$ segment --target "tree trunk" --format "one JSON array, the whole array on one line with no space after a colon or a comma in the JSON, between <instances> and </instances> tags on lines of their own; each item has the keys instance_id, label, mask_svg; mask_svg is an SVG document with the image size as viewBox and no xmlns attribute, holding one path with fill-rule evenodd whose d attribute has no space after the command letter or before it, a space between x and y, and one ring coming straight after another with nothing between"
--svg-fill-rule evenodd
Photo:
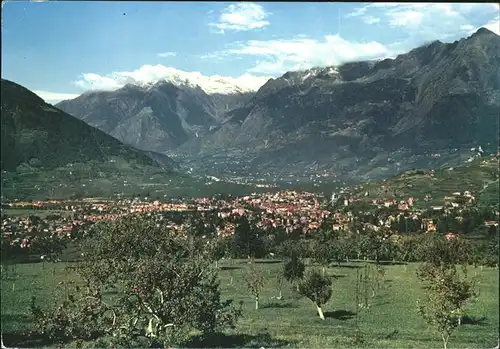
<instances>
[{"instance_id":1,"label":"tree trunk","mask_svg":"<svg viewBox=\"0 0 500 349\"><path fill-rule=\"evenodd\" d=\"M298 284L297 282L296 287L297 292L300 292L299 287L299 282Z\"/></svg>"},{"instance_id":2,"label":"tree trunk","mask_svg":"<svg viewBox=\"0 0 500 349\"><path fill-rule=\"evenodd\" d=\"M324 278L325 274L325 268L323 265L322 270L322 275Z\"/></svg>"},{"instance_id":3,"label":"tree trunk","mask_svg":"<svg viewBox=\"0 0 500 349\"><path fill-rule=\"evenodd\" d=\"M325 318L322 310L320 306L316 305L319 316L322 320L325 320Z\"/></svg>"},{"instance_id":4,"label":"tree trunk","mask_svg":"<svg viewBox=\"0 0 500 349\"><path fill-rule=\"evenodd\" d=\"M445 336L446 335L442 334L443 344L443 348L446 349L447 349L447 344L449 339L449 335Z\"/></svg>"},{"instance_id":5,"label":"tree trunk","mask_svg":"<svg viewBox=\"0 0 500 349\"><path fill-rule=\"evenodd\" d=\"M279 298L281 301L282 297L282 292L280 289L279 294Z\"/></svg>"},{"instance_id":6,"label":"tree trunk","mask_svg":"<svg viewBox=\"0 0 500 349\"><path fill-rule=\"evenodd\" d=\"M215 263L215 268L218 268L218 260L216 260Z\"/></svg>"},{"instance_id":7,"label":"tree trunk","mask_svg":"<svg viewBox=\"0 0 500 349\"><path fill-rule=\"evenodd\" d=\"M458 326L461 326L462 320L462 316L459 316L458 319Z\"/></svg>"},{"instance_id":8,"label":"tree trunk","mask_svg":"<svg viewBox=\"0 0 500 349\"><path fill-rule=\"evenodd\" d=\"M255 297L255 309L258 310L259 308L259 297Z\"/></svg>"}]
</instances>

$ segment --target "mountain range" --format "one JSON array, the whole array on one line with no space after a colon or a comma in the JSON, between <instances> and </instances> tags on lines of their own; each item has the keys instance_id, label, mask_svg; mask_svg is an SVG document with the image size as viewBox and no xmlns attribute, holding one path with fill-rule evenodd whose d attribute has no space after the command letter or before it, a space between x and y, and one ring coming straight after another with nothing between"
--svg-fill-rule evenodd
<instances>
[{"instance_id":1,"label":"mountain range","mask_svg":"<svg viewBox=\"0 0 500 349\"><path fill-rule=\"evenodd\" d=\"M1 146L1 170L10 171L15 171L18 166L27 165L49 169L67 165L68 163L94 161L103 162L110 161L114 157L120 157L126 161L144 165L154 166L170 171L175 163L165 155L141 151L123 143L99 130L45 102L31 91L13 82L2 79L1 84L2 105L1 120L2 129Z\"/></svg>"},{"instance_id":2,"label":"mountain range","mask_svg":"<svg viewBox=\"0 0 500 349\"><path fill-rule=\"evenodd\" d=\"M179 169L179 164L166 155L148 150L140 150L121 142L115 138L45 102L35 94L22 86L10 81L1 79L1 164L2 178L1 193L2 199L35 200L58 198L73 198L94 196L103 197L117 196L122 197L138 196L158 199L168 197L210 196L217 193L239 195L261 190L253 186L200 176L190 175Z\"/></svg>"},{"instance_id":3,"label":"mountain range","mask_svg":"<svg viewBox=\"0 0 500 349\"><path fill-rule=\"evenodd\" d=\"M327 171L341 177L353 179L381 178L416 167L430 167L450 165L468 158L470 148L480 145L489 151L497 151L500 89L500 36L482 27L471 36L451 43L433 42L391 59L347 63L343 65L288 72L278 78L269 80L256 91L233 88L211 89L199 79L169 79L152 84L130 84L116 91L95 91L86 93L75 99L58 103L57 107L137 148L208 161L213 155L224 156L235 163L248 162L248 171L255 173L274 172L283 174Z\"/></svg>"}]
</instances>

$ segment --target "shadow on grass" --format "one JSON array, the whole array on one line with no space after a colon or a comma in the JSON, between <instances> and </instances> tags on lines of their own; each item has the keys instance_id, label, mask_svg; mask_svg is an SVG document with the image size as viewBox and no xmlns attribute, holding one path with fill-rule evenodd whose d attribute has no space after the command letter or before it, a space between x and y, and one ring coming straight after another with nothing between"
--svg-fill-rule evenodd
<instances>
[{"instance_id":1,"label":"shadow on grass","mask_svg":"<svg viewBox=\"0 0 500 349\"><path fill-rule=\"evenodd\" d=\"M36 333L27 334L25 333L18 333L8 332L3 334L3 343L7 348L14 347L27 348L31 348L47 346L53 346L58 343L49 339L44 335Z\"/></svg>"},{"instance_id":2,"label":"shadow on grass","mask_svg":"<svg viewBox=\"0 0 500 349\"><path fill-rule=\"evenodd\" d=\"M487 318L485 317L474 317L464 316L461 323L464 325L476 325L483 326L487 325Z\"/></svg>"},{"instance_id":3,"label":"shadow on grass","mask_svg":"<svg viewBox=\"0 0 500 349\"><path fill-rule=\"evenodd\" d=\"M383 335L379 337L379 339L383 339L387 340L389 339L393 339L399 334L399 330L395 329L388 333L384 334Z\"/></svg>"},{"instance_id":4,"label":"shadow on grass","mask_svg":"<svg viewBox=\"0 0 500 349\"><path fill-rule=\"evenodd\" d=\"M241 334L215 334L208 337L195 337L183 344L183 347L188 348L242 348L240 347L249 348L258 348L262 347L269 348L276 348L293 345L293 342L272 338L271 335L267 333L257 335Z\"/></svg>"},{"instance_id":5,"label":"shadow on grass","mask_svg":"<svg viewBox=\"0 0 500 349\"><path fill-rule=\"evenodd\" d=\"M283 303L277 302L270 302L265 304L264 304L260 307L263 308L298 308L298 306L290 302Z\"/></svg>"},{"instance_id":6,"label":"shadow on grass","mask_svg":"<svg viewBox=\"0 0 500 349\"><path fill-rule=\"evenodd\" d=\"M334 268L341 268L354 269L358 269L362 267L360 265L348 264L339 264L341 265L336 264L331 266Z\"/></svg>"},{"instance_id":7,"label":"shadow on grass","mask_svg":"<svg viewBox=\"0 0 500 349\"><path fill-rule=\"evenodd\" d=\"M232 270L241 269L241 267L233 266L223 266L219 268L222 270Z\"/></svg>"},{"instance_id":8,"label":"shadow on grass","mask_svg":"<svg viewBox=\"0 0 500 349\"><path fill-rule=\"evenodd\" d=\"M350 311L344 310L337 310L335 311L329 312L325 312L324 314L325 318L331 318L341 320L346 320L350 319L356 315L356 313Z\"/></svg>"},{"instance_id":9,"label":"shadow on grass","mask_svg":"<svg viewBox=\"0 0 500 349\"><path fill-rule=\"evenodd\" d=\"M406 265L409 263L403 262L386 261L380 261L379 264L382 265ZM372 262L375 263L377 262Z\"/></svg>"},{"instance_id":10,"label":"shadow on grass","mask_svg":"<svg viewBox=\"0 0 500 349\"><path fill-rule=\"evenodd\" d=\"M256 261L253 263L258 264L278 264L283 262L280 260L259 260L261 261Z\"/></svg>"}]
</instances>

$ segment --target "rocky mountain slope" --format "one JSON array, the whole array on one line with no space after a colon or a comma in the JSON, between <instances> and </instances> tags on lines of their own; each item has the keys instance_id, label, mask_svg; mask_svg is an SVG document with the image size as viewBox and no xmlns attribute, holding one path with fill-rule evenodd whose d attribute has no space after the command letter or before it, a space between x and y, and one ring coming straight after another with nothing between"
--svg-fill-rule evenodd
<instances>
[{"instance_id":1,"label":"rocky mountain slope","mask_svg":"<svg viewBox=\"0 0 500 349\"><path fill-rule=\"evenodd\" d=\"M162 154L146 153L133 148L71 116L53 106L46 103L35 94L23 87L13 82L1 79L1 123L2 127L1 148L1 169L7 171L15 171L17 167L23 164L41 168L50 169L76 162L84 163L88 161L106 162L114 158L119 158L138 165L144 165L171 170L174 164L173 160Z\"/></svg>"},{"instance_id":2,"label":"rocky mountain slope","mask_svg":"<svg viewBox=\"0 0 500 349\"><path fill-rule=\"evenodd\" d=\"M91 196L108 197L112 196L125 197L137 196L157 198L187 196L209 196L215 193L248 193L256 190L255 187L220 181L214 181L203 176L191 176L178 171L179 165L166 155L150 151L138 150L122 142L49 104L27 89L13 82L1 79L1 164L2 178L1 199L38 200L52 198L86 197Z\"/></svg>"},{"instance_id":3,"label":"rocky mountain slope","mask_svg":"<svg viewBox=\"0 0 500 349\"><path fill-rule=\"evenodd\" d=\"M163 152L174 149L191 139L200 137L210 130L211 126L216 125L225 112L239 106L249 99L249 93L237 92L229 94L217 93L209 95L200 87L192 84L175 84L169 81L162 81L157 83L143 86L130 84L116 91L100 91L86 93L73 100L59 102L56 106L70 114L75 116L124 142L140 149Z\"/></svg>"},{"instance_id":4,"label":"rocky mountain slope","mask_svg":"<svg viewBox=\"0 0 500 349\"><path fill-rule=\"evenodd\" d=\"M348 63L335 67L325 67L287 73L276 79L271 79L255 93L207 93L199 87L164 82L144 87L130 85L113 92L92 92L70 101L61 102L58 107L134 146L144 149L159 151L175 150L178 154L186 154L192 157L223 153L237 160L238 154L245 153L245 162L250 157L249 171L299 173L306 169L330 171L353 178L375 178L387 176L414 167L440 166L462 160L469 148L480 145L485 149L496 148L498 136L498 114L500 99L500 37L483 27L470 37L451 43L434 42L393 58L377 61Z\"/></svg>"},{"instance_id":5,"label":"rocky mountain slope","mask_svg":"<svg viewBox=\"0 0 500 349\"><path fill-rule=\"evenodd\" d=\"M199 151L206 153L230 149L243 149L254 154L253 168L286 168L290 170L316 166L352 175L369 176L387 175L412 167L426 167L427 162L423 156L433 154L437 157L479 145L496 149L499 132L498 123L500 95L500 37L486 29L481 29L470 37L448 44L437 41L415 49L396 58L375 62L362 62L348 63L338 67L317 68L304 71L286 73L282 77L268 81L247 104L228 113L228 119L216 128L199 143Z\"/></svg>"}]
</instances>

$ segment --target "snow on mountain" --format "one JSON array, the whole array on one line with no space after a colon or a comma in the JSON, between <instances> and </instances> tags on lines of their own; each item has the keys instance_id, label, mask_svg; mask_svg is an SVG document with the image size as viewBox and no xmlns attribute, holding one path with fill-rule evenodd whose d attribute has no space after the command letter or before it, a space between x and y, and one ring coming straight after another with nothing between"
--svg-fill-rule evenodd
<instances>
[{"instance_id":1,"label":"snow on mountain","mask_svg":"<svg viewBox=\"0 0 500 349\"><path fill-rule=\"evenodd\" d=\"M208 94L233 94L256 91L272 77L262 77L245 74L235 78L216 75L210 76L203 75L199 72L187 72L158 64L159 65L145 65L136 70L128 72L115 72L106 76L102 76L94 73L83 74L80 80L76 82L76 85L87 90L114 90L122 87L128 84L138 85L144 87L149 87L158 82L163 81L167 81L181 87L182 86L194 87L198 86Z\"/></svg>"}]
</instances>

